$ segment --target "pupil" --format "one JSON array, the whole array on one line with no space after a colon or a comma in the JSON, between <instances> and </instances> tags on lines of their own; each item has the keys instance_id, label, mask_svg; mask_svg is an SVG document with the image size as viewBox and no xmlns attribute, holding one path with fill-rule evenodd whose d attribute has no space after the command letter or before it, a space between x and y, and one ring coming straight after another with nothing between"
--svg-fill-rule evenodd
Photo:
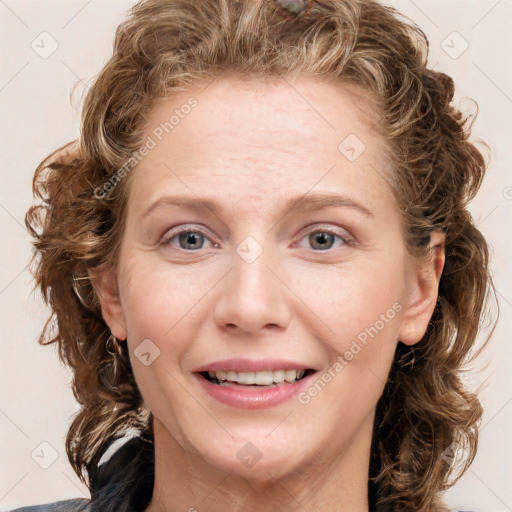
<instances>
[{"instance_id":1,"label":"pupil","mask_svg":"<svg viewBox=\"0 0 512 512\"><path fill-rule=\"evenodd\" d=\"M316 233L311 236L313 236L313 240L312 244L315 245L316 241L319 240L320 244L325 244L325 242L329 239L333 240L333 235L329 233L319 232L321 233ZM327 249L328 248L332 247L332 243L328 245ZM325 245L319 247L325 249Z\"/></svg>"},{"instance_id":2,"label":"pupil","mask_svg":"<svg viewBox=\"0 0 512 512\"><path fill-rule=\"evenodd\" d=\"M199 248L203 245L197 246L197 236L202 236L196 233L190 232L186 232L179 235L180 243L181 245L185 244L194 246L191 248L195 248L199 247ZM196 244L195 246L193 245Z\"/></svg>"}]
</instances>

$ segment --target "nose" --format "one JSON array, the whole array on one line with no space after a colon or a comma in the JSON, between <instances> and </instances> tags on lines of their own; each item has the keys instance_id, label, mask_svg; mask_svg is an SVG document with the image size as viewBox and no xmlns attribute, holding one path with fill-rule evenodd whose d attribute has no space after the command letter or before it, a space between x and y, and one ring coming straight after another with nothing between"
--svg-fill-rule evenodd
<instances>
[{"instance_id":1,"label":"nose","mask_svg":"<svg viewBox=\"0 0 512 512\"><path fill-rule=\"evenodd\" d=\"M260 245L253 237L248 237L238 245L233 255L233 266L223 280L220 297L215 306L214 319L220 329L232 332L239 330L246 333L257 334L270 329L286 329L290 321L290 306L287 299L291 293L286 284L286 276L281 273L279 263L272 250Z\"/></svg>"}]
</instances>

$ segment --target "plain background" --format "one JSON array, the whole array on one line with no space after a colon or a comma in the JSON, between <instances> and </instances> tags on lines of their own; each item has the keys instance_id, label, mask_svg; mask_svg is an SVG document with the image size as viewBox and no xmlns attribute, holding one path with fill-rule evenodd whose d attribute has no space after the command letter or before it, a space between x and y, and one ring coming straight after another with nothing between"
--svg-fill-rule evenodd
<instances>
[{"instance_id":1,"label":"plain background","mask_svg":"<svg viewBox=\"0 0 512 512\"><path fill-rule=\"evenodd\" d=\"M66 432L77 405L69 388L70 372L59 364L55 347L40 347L36 341L47 315L38 293L32 293L32 279L26 267L31 253L30 239L24 227L24 215L31 203L31 179L36 165L54 149L77 137L80 98L111 53L114 32L124 13L135 2L122 0L39 1L0 0L0 53L1 156L0 221L2 231L0 277L1 340L0 387L0 510L89 495L69 465L64 446ZM447 502L454 508L479 512L503 512L512 510L511 462L512 458L512 379L509 365L512 360L510 337L512 326L511 238L512 198L511 147L512 87L512 0L402 0L390 2L419 24L429 37L431 48L429 66L452 75L456 84L456 102L468 113L476 108L467 98L475 99L480 109L473 131L473 139L481 139L489 144L492 154L487 176L480 192L471 207L475 220L492 247L492 264L501 310L501 317L491 343L479 358L467 382L472 388L487 380L481 396L485 411L478 454L472 466L446 495Z\"/></svg>"}]
</instances>

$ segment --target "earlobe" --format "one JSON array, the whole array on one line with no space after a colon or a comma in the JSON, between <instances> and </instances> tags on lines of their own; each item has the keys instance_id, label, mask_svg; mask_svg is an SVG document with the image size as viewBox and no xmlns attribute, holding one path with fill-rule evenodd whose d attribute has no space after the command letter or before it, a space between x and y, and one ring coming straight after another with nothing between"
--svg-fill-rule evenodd
<instances>
[{"instance_id":1,"label":"earlobe","mask_svg":"<svg viewBox=\"0 0 512 512\"><path fill-rule=\"evenodd\" d=\"M405 306L403 319L398 340L407 345L414 345L422 339L426 331L437 302L439 285L445 261L445 234L440 231L432 231L430 241L430 251L415 267L410 280L409 288L404 299Z\"/></svg>"},{"instance_id":2,"label":"earlobe","mask_svg":"<svg viewBox=\"0 0 512 512\"><path fill-rule=\"evenodd\" d=\"M127 330L126 323L119 296L116 276L114 270L109 268L104 267L98 268L92 269L88 269L90 279L100 304L103 318L109 327L113 335L119 340L125 340L127 337Z\"/></svg>"}]
</instances>

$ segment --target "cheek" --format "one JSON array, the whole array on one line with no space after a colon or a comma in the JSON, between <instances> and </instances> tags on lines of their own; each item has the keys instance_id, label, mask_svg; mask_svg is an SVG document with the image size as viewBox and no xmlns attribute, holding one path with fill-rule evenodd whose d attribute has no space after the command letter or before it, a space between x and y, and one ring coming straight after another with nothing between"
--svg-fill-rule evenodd
<instances>
[{"instance_id":1,"label":"cheek","mask_svg":"<svg viewBox=\"0 0 512 512\"><path fill-rule=\"evenodd\" d=\"M387 272L383 272L380 266L367 264L359 269L354 268L343 274L330 274L329 285L309 292L310 304L316 303L322 323L328 325L330 333L321 340L328 353L328 367L323 369L299 397L300 403L305 405L305 411L312 415L317 414L320 418L325 410L337 411L335 416L343 417L347 431L356 431L363 420L372 411L382 394L394 356L403 307L401 301L401 273L398 265L394 271L389 265ZM326 288L330 290L330 294L325 294Z\"/></svg>"},{"instance_id":2,"label":"cheek","mask_svg":"<svg viewBox=\"0 0 512 512\"><path fill-rule=\"evenodd\" d=\"M208 291L208 283L203 282L204 273L191 265L187 268L183 267L175 270L170 269L168 263L147 263L142 259L138 260L134 258L125 268L124 274L129 278L123 280L125 284L120 291L129 334L135 340L148 338L153 339L157 342L170 336L173 331L178 331L194 319L197 314L197 307Z\"/></svg>"},{"instance_id":3,"label":"cheek","mask_svg":"<svg viewBox=\"0 0 512 512\"><path fill-rule=\"evenodd\" d=\"M201 285L205 272L192 271L193 265L188 268L170 269L169 263L157 263L143 254L138 257L132 257L122 269L120 283L120 292L128 330L128 341L132 366L137 384L147 404L160 415L164 409L167 425L174 425L173 431L180 431L175 423L176 411L191 407L190 399L179 383L180 363L196 336L196 326L201 324L198 315L198 305L209 289L206 283ZM149 352L149 357L146 362L141 355Z\"/></svg>"},{"instance_id":4,"label":"cheek","mask_svg":"<svg viewBox=\"0 0 512 512\"><path fill-rule=\"evenodd\" d=\"M383 337L393 336L398 330L404 285L404 277L399 262L393 265L378 258L366 258L342 268L328 269L322 274L315 270L303 274L296 282L296 289L306 305L315 313L317 317L330 331L333 340L339 340L339 349L346 348L347 340L359 339L364 343L365 335L375 337L382 332Z\"/></svg>"},{"instance_id":5,"label":"cheek","mask_svg":"<svg viewBox=\"0 0 512 512\"><path fill-rule=\"evenodd\" d=\"M327 335L323 339L323 343L328 352L329 367L319 376L329 390L323 395L329 406L337 409L356 406L355 397L360 408L368 411L374 406L382 392L394 357L403 310L404 276L400 258L395 253L394 258L385 259L381 257L363 259L342 270L326 272L325 278L318 281L324 284L312 287L310 278L303 277L301 288L307 296L307 304L316 312L322 324L328 327ZM316 396L316 389L310 388L303 400L312 399L309 392ZM323 383L317 383L316 388L323 389Z\"/></svg>"}]
</instances>

